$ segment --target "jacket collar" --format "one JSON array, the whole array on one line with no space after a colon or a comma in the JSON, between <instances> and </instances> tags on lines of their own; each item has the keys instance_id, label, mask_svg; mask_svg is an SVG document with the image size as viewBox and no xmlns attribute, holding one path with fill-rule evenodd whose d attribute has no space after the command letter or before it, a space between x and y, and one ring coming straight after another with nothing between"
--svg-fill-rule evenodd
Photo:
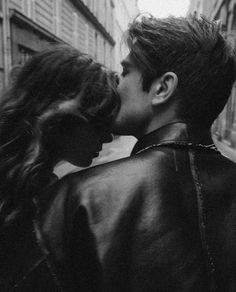
<instances>
[{"instance_id":1,"label":"jacket collar","mask_svg":"<svg viewBox=\"0 0 236 292\"><path fill-rule=\"evenodd\" d=\"M133 155L142 150L154 144L159 144L169 142L176 142L185 143L200 144L208 146L213 144L213 141L211 137L210 130L196 128L183 122L175 122L166 125L146 135L139 139L132 150L131 155Z\"/></svg>"}]
</instances>

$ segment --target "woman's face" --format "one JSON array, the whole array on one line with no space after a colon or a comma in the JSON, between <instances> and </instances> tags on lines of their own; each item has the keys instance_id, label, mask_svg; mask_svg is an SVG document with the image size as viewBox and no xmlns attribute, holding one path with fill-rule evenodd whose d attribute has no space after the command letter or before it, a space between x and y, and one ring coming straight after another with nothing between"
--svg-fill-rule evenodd
<instances>
[{"instance_id":1,"label":"woman's face","mask_svg":"<svg viewBox=\"0 0 236 292\"><path fill-rule=\"evenodd\" d=\"M61 144L62 154L63 152L61 159L67 161L76 166L85 167L89 166L92 162L93 158L97 157L102 149L102 143L108 143L112 141L112 135L108 130L103 127L98 127L89 122L88 124L81 124L71 130L68 130L68 133L63 137L61 137L61 141L58 142Z\"/></svg>"}]
</instances>

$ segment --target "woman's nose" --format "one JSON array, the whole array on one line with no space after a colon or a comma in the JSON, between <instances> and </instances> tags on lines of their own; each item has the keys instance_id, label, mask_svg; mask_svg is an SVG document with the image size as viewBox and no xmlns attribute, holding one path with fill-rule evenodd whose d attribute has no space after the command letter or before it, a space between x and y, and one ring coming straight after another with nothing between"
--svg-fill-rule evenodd
<instances>
[{"instance_id":1,"label":"woman's nose","mask_svg":"<svg viewBox=\"0 0 236 292\"><path fill-rule=\"evenodd\" d=\"M102 137L102 143L108 143L112 141L113 139L113 135L110 133L105 133Z\"/></svg>"}]
</instances>

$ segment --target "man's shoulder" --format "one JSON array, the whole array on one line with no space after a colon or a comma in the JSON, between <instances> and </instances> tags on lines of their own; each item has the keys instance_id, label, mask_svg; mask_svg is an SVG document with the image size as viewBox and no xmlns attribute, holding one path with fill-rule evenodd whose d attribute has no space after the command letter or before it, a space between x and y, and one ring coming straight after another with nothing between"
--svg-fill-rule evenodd
<instances>
[{"instance_id":1,"label":"man's shoulder","mask_svg":"<svg viewBox=\"0 0 236 292\"><path fill-rule=\"evenodd\" d=\"M78 188L82 191L89 188L94 188L98 191L99 186L104 188L110 184L117 183L121 179L125 179L125 177L130 176L142 171L145 166L145 162L140 163L139 157L127 157L114 161L103 164L98 165L76 172L67 175L58 181L57 185L61 187L67 186L71 188Z\"/></svg>"},{"instance_id":2,"label":"man's shoulder","mask_svg":"<svg viewBox=\"0 0 236 292\"><path fill-rule=\"evenodd\" d=\"M104 164L95 166L84 170L69 174L59 180L49 188L46 197L51 197L55 204L63 206L64 202L73 202L69 205L78 206L88 206L88 204L98 205L103 208L105 202L112 202L115 204L122 205L121 201L126 202L130 200L140 192L144 188L148 188L151 184L155 189L155 184L169 184L166 178L171 176L175 170L172 157L169 153L156 149L151 149L141 153Z\"/></svg>"},{"instance_id":3,"label":"man's shoulder","mask_svg":"<svg viewBox=\"0 0 236 292\"><path fill-rule=\"evenodd\" d=\"M154 150L144 152L140 154L129 157L124 158L103 164L99 165L93 167L67 175L60 180L60 185L64 185L67 184L71 186L79 185L81 188L96 185L96 189L99 185L106 186L110 183L118 183L126 182L132 178L136 177L138 179L144 176L149 172L156 171L152 168L159 168L164 165L168 165L169 156L164 153L156 149L152 149ZM119 185L122 186L122 184Z\"/></svg>"}]
</instances>

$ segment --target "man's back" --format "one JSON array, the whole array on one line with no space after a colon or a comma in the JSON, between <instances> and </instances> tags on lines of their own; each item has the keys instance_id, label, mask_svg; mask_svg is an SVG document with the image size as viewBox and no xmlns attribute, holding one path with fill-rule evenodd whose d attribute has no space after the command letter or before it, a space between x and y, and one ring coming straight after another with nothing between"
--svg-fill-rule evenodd
<instances>
[{"instance_id":1,"label":"man's back","mask_svg":"<svg viewBox=\"0 0 236 292\"><path fill-rule=\"evenodd\" d=\"M236 269L236 214L235 210L236 196L236 168L235 164L207 146L211 140L207 137L198 137L198 144L196 137L188 135L191 131L183 124L179 123L167 126L149 135L135 147L133 155L129 158L124 159L67 176L55 187L54 194L55 206L63 198L67 203L60 212L68 211L72 218L80 208L81 219L76 218L86 223L82 216L88 217L89 228L95 236L99 259L102 265L104 276L105 291L205 291L210 291L208 287L218 287L219 291L236 291L236 281L233 274ZM49 208L46 212L42 226L46 226L48 222L47 217L51 217L52 212ZM50 234L45 233L45 236L50 238ZM82 207L87 214L81 212ZM78 228L78 233L84 231Z\"/></svg>"}]
</instances>

